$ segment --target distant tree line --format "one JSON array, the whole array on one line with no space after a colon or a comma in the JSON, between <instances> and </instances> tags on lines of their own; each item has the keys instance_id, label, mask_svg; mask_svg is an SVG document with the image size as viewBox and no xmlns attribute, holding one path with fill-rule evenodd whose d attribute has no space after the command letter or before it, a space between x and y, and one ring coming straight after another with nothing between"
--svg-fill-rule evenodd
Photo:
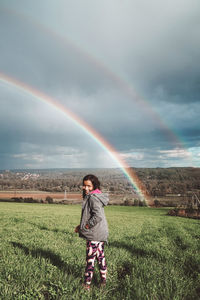
<instances>
[{"instance_id":1,"label":"distant tree line","mask_svg":"<svg viewBox=\"0 0 200 300\"><path fill-rule=\"evenodd\" d=\"M85 174L89 173L93 173L97 175L101 182L102 189L113 194L132 193L133 190L131 184L119 169L113 169L73 170L62 171L58 169L53 171L38 171L39 177L32 177L24 179L26 172L2 172L0 178L0 190L35 190L51 192L64 192L65 190L68 192L81 192L82 188L82 179ZM144 184L149 195L153 197L157 197L164 196L168 194L179 194L183 195L189 191L195 191L199 197L200 195L200 168L133 168L137 175Z\"/></svg>"}]
</instances>

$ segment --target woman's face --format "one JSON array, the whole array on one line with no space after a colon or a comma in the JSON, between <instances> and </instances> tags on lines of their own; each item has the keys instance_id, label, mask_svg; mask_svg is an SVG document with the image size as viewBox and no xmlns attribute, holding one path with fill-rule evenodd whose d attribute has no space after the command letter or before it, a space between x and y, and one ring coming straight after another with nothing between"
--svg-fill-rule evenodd
<instances>
[{"instance_id":1,"label":"woman's face","mask_svg":"<svg viewBox=\"0 0 200 300\"><path fill-rule=\"evenodd\" d=\"M85 189L85 194L90 194L88 193L94 189L92 182L89 180L85 180L83 183L83 187L82 187L84 191Z\"/></svg>"}]
</instances>

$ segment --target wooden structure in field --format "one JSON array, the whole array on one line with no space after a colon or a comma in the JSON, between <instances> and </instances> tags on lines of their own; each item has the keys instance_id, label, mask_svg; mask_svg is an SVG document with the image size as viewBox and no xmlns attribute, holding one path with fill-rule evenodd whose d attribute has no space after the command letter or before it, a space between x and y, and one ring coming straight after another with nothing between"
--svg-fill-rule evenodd
<instances>
[{"instance_id":1,"label":"wooden structure in field","mask_svg":"<svg viewBox=\"0 0 200 300\"><path fill-rule=\"evenodd\" d=\"M196 193L193 191L187 193L191 195L188 199L188 205L191 205L192 207L197 209L200 208L200 200Z\"/></svg>"}]
</instances>

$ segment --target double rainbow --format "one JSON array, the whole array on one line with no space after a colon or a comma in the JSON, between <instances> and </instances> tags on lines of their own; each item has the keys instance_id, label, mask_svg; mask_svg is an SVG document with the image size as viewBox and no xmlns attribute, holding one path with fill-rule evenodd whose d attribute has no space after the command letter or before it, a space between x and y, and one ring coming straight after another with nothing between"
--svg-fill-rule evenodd
<instances>
[{"instance_id":1,"label":"double rainbow","mask_svg":"<svg viewBox=\"0 0 200 300\"><path fill-rule=\"evenodd\" d=\"M0 81L5 84L9 85L16 88L21 91L22 91L28 95L33 97L38 100L46 103L50 105L60 112L61 112L71 120L82 130L94 140L112 159L118 166L131 183L135 192L136 192L141 199L145 199L147 202L147 204L150 204L150 200L147 193L146 189L144 185L140 180L134 171L120 155L114 147L101 135L93 128L87 123L73 112L71 111L65 106L55 99L32 87L32 86L28 85L2 73L0 73Z\"/></svg>"}]
</instances>

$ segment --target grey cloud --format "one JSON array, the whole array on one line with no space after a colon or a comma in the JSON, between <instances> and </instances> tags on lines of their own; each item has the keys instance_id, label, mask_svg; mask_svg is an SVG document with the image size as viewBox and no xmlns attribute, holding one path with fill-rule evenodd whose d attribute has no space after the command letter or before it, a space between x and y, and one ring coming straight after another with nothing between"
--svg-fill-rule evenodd
<instances>
[{"instance_id":1,"label":"grey cloud","mask_svg":"<svg viewBox=\"0 0 200 300\"><path fill-rule=\"evenodd\" d=\"M11 74L24 81L49 92L56 91L68 91L79 90L83 93L90 94L97 90L105 88L112 82L99 68L92 59L76 46L66 39L64 40L44 27L39 25L34 21L29 21L28 18L20 18L20 14L15 14L11 12L3 10L0 17L1 27L1 38L3 42L0 63L1 71Z\"/></svg>"},{"instance_id":2,"label":"grey cloud","mask_svg":"<svg viewBox=\"0 0 200 300\"><path fill-rule=\"evenodd\" d=\"M36 88L56 99L83 119L106 138L118 151L129 153L133 148L137 154L143 149L144 154L138 154L141 159L137 160L134 154L127 156L131 164L155 166L166 166L173 163L184 164L184 157L170 157L165 154L160 155L158 151L170 151L177 148L177 138L183 139L187 147L198 147L199 135L199 92L200 82L199 55L200 51L198 14L199 16L199 3L195 1L170 1L164 4L157 0L147 1L103 1L98 3L90 1L80 2L78 6L74 1L36 1L27 5L27 1L12 1L12 8L6 0L1 2L2 9L0 13L0 33L2 44L0 62L0 70ZM66 162L70 163L70 146L78 152L71 155L71 165L76 165L80 159L80 165L94 164L103 165L107 158L90 137L72 121L41 101L37 101L29 95L23 95L17 89L0 84L0 93L1 109L0 114L1 160L1 164L5 166L5 160L11 165L17 161L20 165L20 159L27 162L29 152L34 161L42 164L39 149L44 157L46 152L51 166L61 164L56 161L62 153L58 151L58 147L66 147ZM34 151L27 147L23 149L23 143L36 145ZM55 148L56 154L48 151L49 148ZM136 90L135 94L130 92L131 86ZM136 101L139 97L143 101ZM59 34L52 33L51 29ZM108 159L109 165L113 163Z\"/></svg>"}]
</instances>

